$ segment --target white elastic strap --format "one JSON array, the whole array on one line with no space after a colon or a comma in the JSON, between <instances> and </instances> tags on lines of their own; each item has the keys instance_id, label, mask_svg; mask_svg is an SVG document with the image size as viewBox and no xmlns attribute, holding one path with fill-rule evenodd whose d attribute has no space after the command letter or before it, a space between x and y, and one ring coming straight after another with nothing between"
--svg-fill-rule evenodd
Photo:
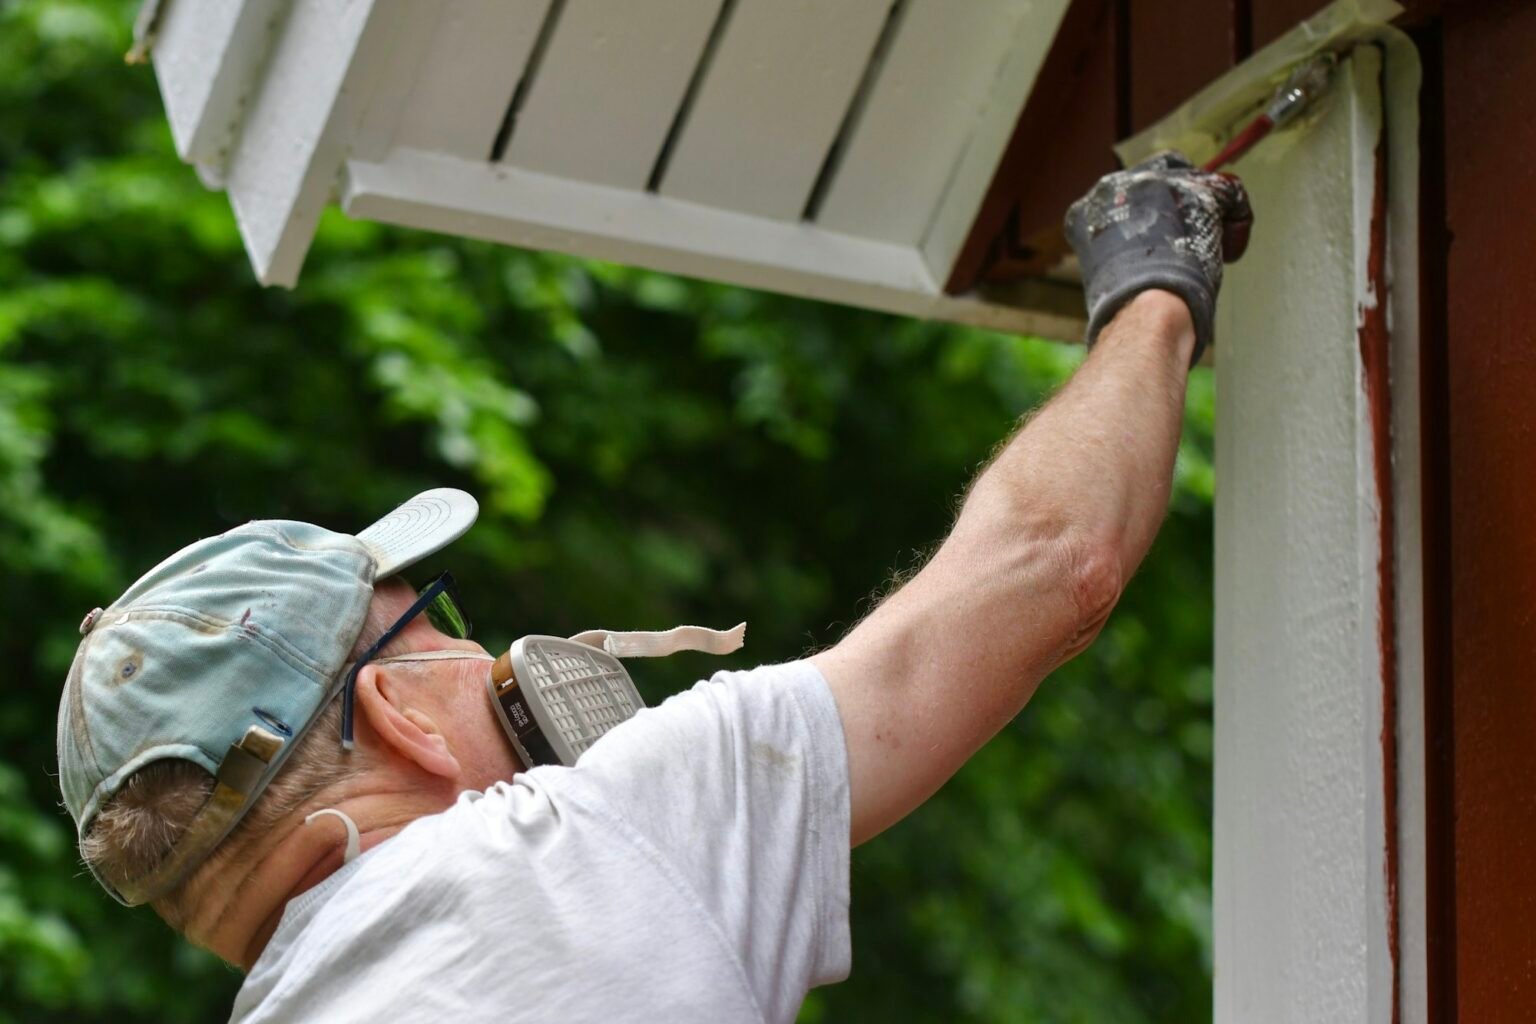
<instances>
[{"instance_id":1,"label":"white elastic strap","mask_svg":"<svg viewBox=\"0 0 1536 1024\"><path fill-rule=\"evenodd\" d=\"M680 626L666 631L626 631L590 630L571 636L571 640L601 649L615 657L663 657L682 651L698 651L715 655L726 655L743 646L746 625L744 621L727 631L689 625Z\"/></svg>"},{"instance_id":2,"label":"white elastic strap","mask_svg":"<svg viewBox=\"0 0 1536 1024\"><path fill-rule=\"evenodd\" d=\"M471 660L494 661L495 657L487 653L456 650L435 650L431 651L411 652L378 658L369 663L373 665L406 662L421 662L455 660Z\"/></svg>"},{"instance_id":3,"label":"white elastic strap","mask_svg":"<svg viewBox=\"0 0 1536 1024\"><path fill-rule=\"evenodd\" d=\"M332 808L325 808L312 813L304 819L305 826L321 815L332 815L340 819L344 824L347 836L343 860L344 865L349 863L360 854L360 835L358 827L351 817L339 810Z\"/></svg>"},{"instance_id":4,"label":"white elastic strap","mask_svg":"<svg viewBox=\"0 0 1536 1024\"><path fill-rule=\"evenodd\" d=\"M481 652L450 650L435 650L420 652L409 652L397 655L374 658L369 664L373 665L388 664L400 662L458 660L476 660L495 661L494 656ZM354 663L349 661L340 668L339 675L344 675L352 669Z\"/></svg>"}]
</instances>

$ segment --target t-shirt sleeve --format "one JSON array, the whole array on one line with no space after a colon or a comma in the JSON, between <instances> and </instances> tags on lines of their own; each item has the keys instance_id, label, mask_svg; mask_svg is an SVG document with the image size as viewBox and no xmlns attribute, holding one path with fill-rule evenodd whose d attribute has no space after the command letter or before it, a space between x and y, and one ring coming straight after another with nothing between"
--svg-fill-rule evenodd
<instances>
[{"instance_id":1,"label":"t-shirt sleeve","mask_svg":"<svg viewBox=\"0 0 1536 1024\"><path fill-rule=\"evenodd\" d=\"M818 669L802 660L743 672L722 672L614 729L586 752L566 780L575 792L601 802L677 868L679 879L717 922L734 948L768 1020L791 1019L808 987L846 979L851 964L848 913L850 807L846 745L834 698Z\"/></svg>"}]
</instances>

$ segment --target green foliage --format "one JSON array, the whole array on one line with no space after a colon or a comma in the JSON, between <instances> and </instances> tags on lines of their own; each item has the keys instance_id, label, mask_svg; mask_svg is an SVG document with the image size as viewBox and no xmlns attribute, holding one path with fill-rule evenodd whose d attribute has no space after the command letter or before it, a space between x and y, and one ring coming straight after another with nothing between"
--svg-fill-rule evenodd
<instances>
[{"instance_id":1,"label":"green foliage","mask_svg":"<svg viewBox=\"0 0 1536 1024\"><path fill-rule=\"evenodd\" d=\"M150 72L123 67L129 0L0 0L0 565L0 650L11 667L0 716L0 1021L218 1019L239 976L174 938L150 913L122 911L82 876L52 777L55 704L83 616L179 545L254 517L286 516L354 529L420 487L458 484L482 496L481 525L447 555L488 646L528 631L751 620L751 660L785 659L832 640L869 606L869 594L944 535L957 493L1015 421L1068 376L1079 355L1064 347L670 278L644 272L327 218L296 292L254 286L223 196L204 192L174 157ZM1199 1020L1209 1018L1211 393L1208 375L1197 374L1169 524L1098 644L1047 683L1030 708L922 811L854 856L854 977L811 996L805 1020L998 1021ZM641 673L652 700L714 666L686 656Z\"/></svg>"}]
</instances>

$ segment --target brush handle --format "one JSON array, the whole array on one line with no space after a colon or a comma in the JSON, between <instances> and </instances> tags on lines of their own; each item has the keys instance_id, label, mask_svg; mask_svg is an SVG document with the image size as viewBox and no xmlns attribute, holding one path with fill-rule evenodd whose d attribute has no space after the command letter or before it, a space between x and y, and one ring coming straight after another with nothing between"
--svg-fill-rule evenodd
<instances>
[{"instance_id":1,"label":"brush handle","mask_svg":"<svg viewBox=\"0 0 1536 1024\"><path fill-rule=\"evenodd\" d=\"M1274 129L1276 123L1267 113L1259 115L1240 132L1230 140L1224 148L1201 166L1202 171L1215 172L1238 159Z\"/></svg>"}]
</instances>

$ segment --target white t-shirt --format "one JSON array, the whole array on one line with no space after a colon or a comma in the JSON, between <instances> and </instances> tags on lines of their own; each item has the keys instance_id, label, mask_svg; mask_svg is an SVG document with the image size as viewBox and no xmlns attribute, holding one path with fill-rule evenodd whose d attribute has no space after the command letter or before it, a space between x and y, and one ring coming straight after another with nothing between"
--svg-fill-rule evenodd
<instances>
[{"instance_id":1,"label":"white t-shirt","mask_svg":"<svg viewBox=\"0 0 1536 1024\"><path fill-rule=\"evenodd\" d=\"M272 938L238 992L232 1022L546 1022L550 1023L793 1021L809 987L846 979L851 955L848 919L849 793L845 742L833 697L819 672L805 661L713 677L618 726L585 753L576 767L542 766L482 792L466 792L445 812L418 820L290 902Z\"/></svg>"}]
</instances>

